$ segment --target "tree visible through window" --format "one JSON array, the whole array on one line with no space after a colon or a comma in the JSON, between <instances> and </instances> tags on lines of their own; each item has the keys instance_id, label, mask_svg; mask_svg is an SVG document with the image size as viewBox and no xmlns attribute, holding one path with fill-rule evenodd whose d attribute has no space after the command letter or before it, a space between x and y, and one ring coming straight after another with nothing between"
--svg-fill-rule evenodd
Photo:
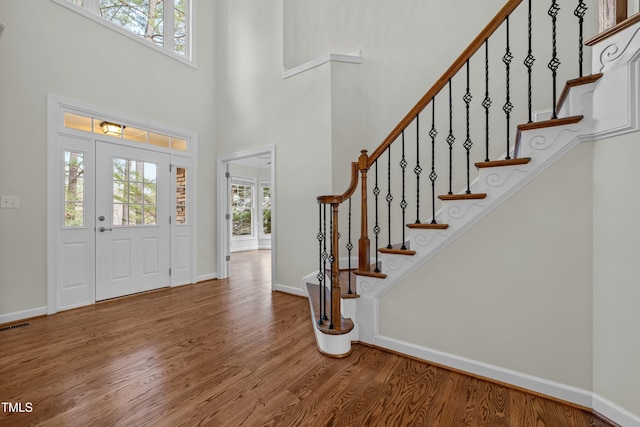
<instances>
[{"instance_id":1,"label":"tree visible through window","mask_svg":"<svg viewBox=\"0 0 640 427\"><path fill-rule=\"evenodd\" d=\"M232 223L232 236L253 236L253 185L249 184L231 184L231 191Z\"/></svg>"},{"instance_id":2,"label":"tree visible through window","mask_svg":"<svg viewBox=\"0 0 640 427\"><path fill-rule=\"evenodd\" d=\"M266 235L271 234L271 187L267 184L263 184L262 187L262 233Z\"/></svg>"},{"instance_id":3,"label":"tree visible through window","mask_svg":"<svg viewBox=\"0 0 640 427\"><path fill-rule=\"evenodd\" d=\"M153 225L157 223L157 165L153 163L124 159L114 158L113 163L113 225Z\"/></svg>"},{"instance_id":4,"label":"tree visible through window","mask_svg":"<svg viewBox=\"0 0 640 427\"><path fill-rule=\"evenodd\" d=\"M65 169L65 226L70 227L84 226L84 157L83 153L69 151L65 151L64 155Z\"/></svg>"},{"instance_id":5,"label":"tree visible through window","mask_svg":"<svg viewBox=\"0 0 640 427\"><path fill-rule=\"evenodd\" d=\"M189 20L188 13L190 0L67 0L67 1L93 13L114 24L136 35L149 41L157 46L165 48L184 58L189 59L188 50L188 28Z\"/></svg>"}]
</instances>

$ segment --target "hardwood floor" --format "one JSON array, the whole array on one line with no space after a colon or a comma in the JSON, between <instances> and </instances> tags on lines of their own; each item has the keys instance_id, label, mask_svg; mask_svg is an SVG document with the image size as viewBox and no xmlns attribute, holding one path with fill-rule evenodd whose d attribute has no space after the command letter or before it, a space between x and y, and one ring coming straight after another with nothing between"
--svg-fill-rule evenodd
<instances>
[{"instance_id":1,"label":"hardwood floor","mask_svg":"<svg viewBox=\"0 0 640 427\"><path fill-rule=\"evenodd\" d=\"M586 412L553 401L369 347L355 344L352 355L342 360L321 356L315 344L307 299L270 291L268 251L233 254L230 279L203 283L138 295L31 320L29 326L0 332L0 402L31 403L32 412L14 413L0 412L0 426L40 425L45 426L182 426L200 425L217 426L595 426L611 425Z\"/></svg>"}]
</instances>

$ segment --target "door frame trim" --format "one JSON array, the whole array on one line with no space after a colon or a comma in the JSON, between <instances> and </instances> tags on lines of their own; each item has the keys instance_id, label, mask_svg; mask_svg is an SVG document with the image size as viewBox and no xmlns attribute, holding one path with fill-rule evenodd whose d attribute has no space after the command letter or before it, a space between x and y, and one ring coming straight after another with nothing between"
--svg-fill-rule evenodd
<instances>
[{"instance_id":1,"label":"door frame trim","mask_svg":"<svg viewBox=\"0 0 640 427\"><path fill-rule=\"evenodd\" d=\"M59 227L60 213L58 208L59 204L60 188L58 154L60 147L58 137L65 134L92 140L98 139L110 142L107 136L96 137L81 131L65 128L63 124L63 112L68 111L85 114L90 117L105 117L120 123L133 123L144 128L163 133L184 137L189 140L189 148L187 152L179 152L147 145L143 148L170 154L170 163L189 168L190 172L189 184L188 211L191 215L189 223L191 227L191 252L190 269L191 283L197 283L198 236L197 197L198 186L197 177L197 154L198 144L196 132L172 126L147 119L62 97L48 92L47 97L47 217L46 223L47 231L47 270L46 274L47 288L47 315L59 312L58 297L58 277L60 270L58 251L61 241ZM113 143L141 148L140 143L113 138ZM95 276L92 300L83 305L95 304ZM172 225L170 235L170 251L174 233Z\"/></svg>"},{"instance_id":2,"label":"door frame trim","mask_svg":"<svg viewBox=\"0 0 640 427\"><path fill-rule=\"evenodd\" d=\"M277 248L277 185L275 172L276 170L276 145L270 145L225 155L218 157L216 166L217 182L217 207L216 211L217 223L217 254L218 278L223 279L229 277L229 266L226 260L226 256L230 254L230 231L225 216L230 210L227 194L227 179L225 175L227 168L227 164L236 160L269 154L271 158L270 179L272 187L271 199L272 203L271 210L272 214L271 235L271 289L276 290Z\"/></svg>"}]
</instances>

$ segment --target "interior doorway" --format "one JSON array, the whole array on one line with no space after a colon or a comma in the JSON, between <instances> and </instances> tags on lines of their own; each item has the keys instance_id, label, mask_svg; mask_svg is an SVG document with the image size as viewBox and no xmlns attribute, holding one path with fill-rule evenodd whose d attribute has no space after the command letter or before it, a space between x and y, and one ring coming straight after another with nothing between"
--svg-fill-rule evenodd
<instances>
[{"instance_id":1,"label":"interior doorway","mask_svg":"<svg viewBox=\"0 0 640 427\"><path fill-rule=\"evenodd\" d=\"M230 267L231 259L237 254L248 251L260 251L263 258L269 254L271 269L271 289L275 288L276 245L275 160L275 146L269 146L264 148L256 149L223 156L218 159L217 211L218 223L218 277L222 279L236 273Z\"/></svg>"}]
</instances>

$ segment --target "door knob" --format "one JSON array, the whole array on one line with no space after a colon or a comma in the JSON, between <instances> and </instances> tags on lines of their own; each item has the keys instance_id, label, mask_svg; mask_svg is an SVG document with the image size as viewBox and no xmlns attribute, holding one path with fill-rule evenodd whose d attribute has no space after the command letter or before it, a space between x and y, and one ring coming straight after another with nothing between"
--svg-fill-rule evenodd
<instances>
[{"instance_id":1,"label":"door knob","mask_svg":"<svg viewBox=\"0 0 640 427\"><path fill-rule=\"evenodd\" d=\"M99 231L102 232L108 231L112 231L112 228L99 227Z\"/></svg>"}]
</instances>

